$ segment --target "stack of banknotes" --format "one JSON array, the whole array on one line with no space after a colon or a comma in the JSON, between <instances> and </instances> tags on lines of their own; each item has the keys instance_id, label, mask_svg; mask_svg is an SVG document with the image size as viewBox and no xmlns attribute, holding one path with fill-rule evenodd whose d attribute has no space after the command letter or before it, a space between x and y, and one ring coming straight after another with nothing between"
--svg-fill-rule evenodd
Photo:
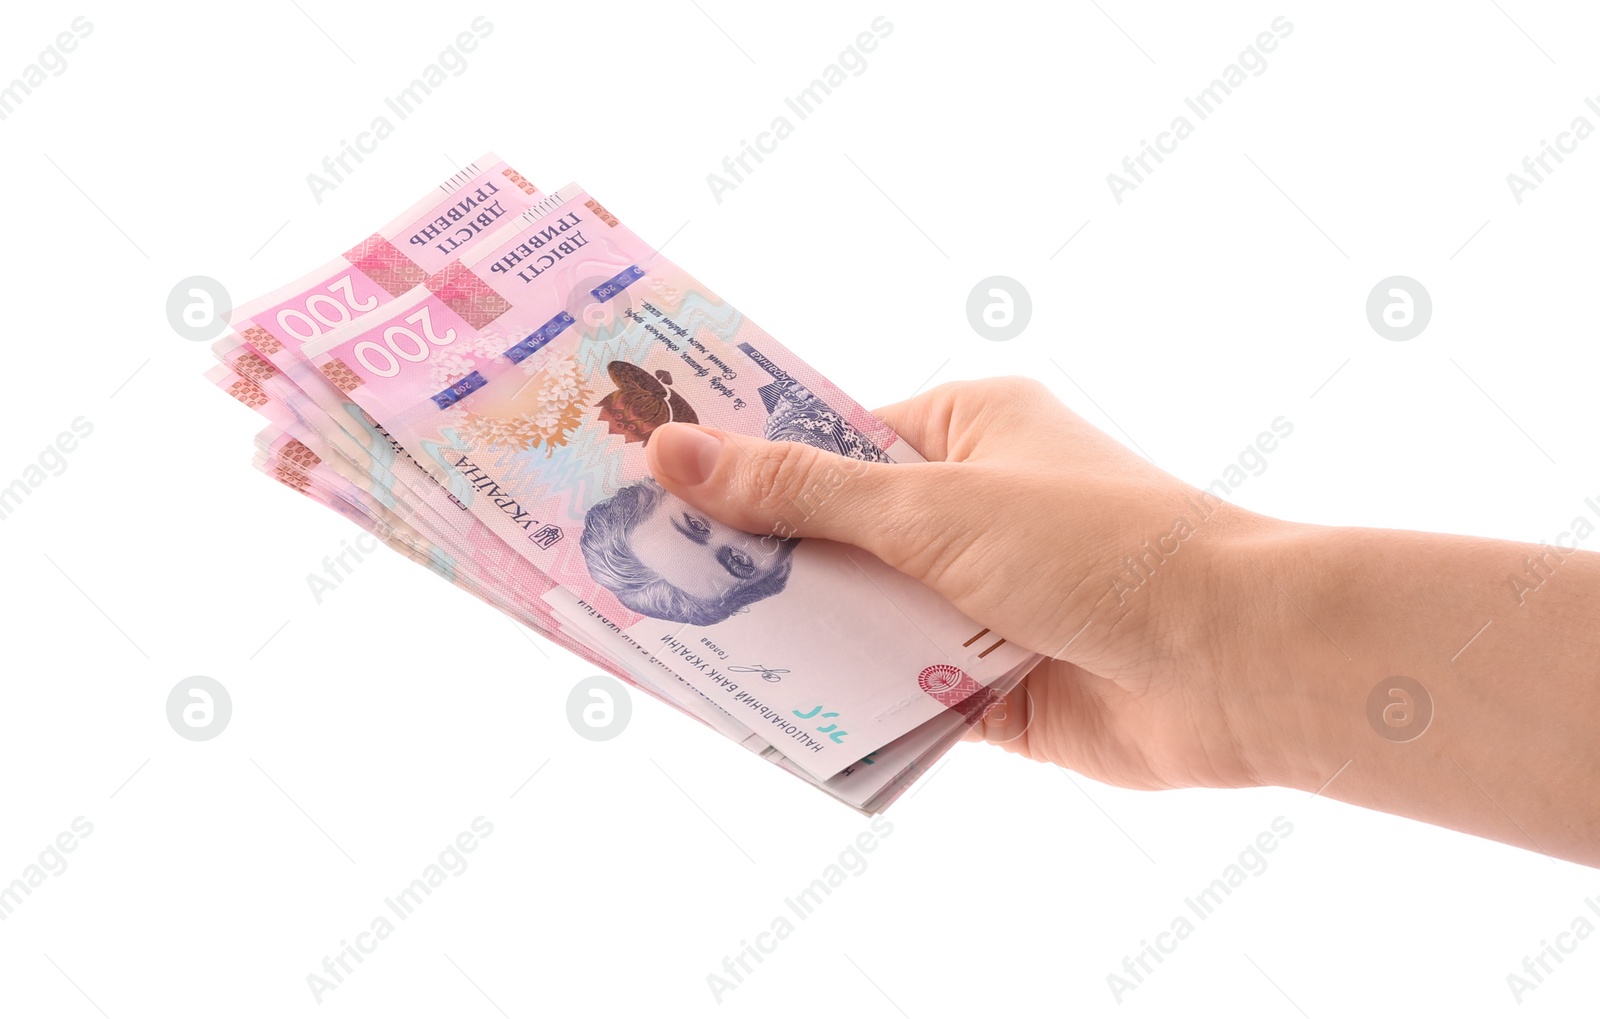
<instances>
[{"instance_id":1,"label":"stack of banknotes","mask_svg":"<svg viewBox=\"0 0 1600 1019\"><path fill-rule=\"evenodd\" d=\"M975 623L930 590L854 547L790 535L851 476L848 469L820 481L767 536L737 532L667 494L650 476L645 451L653 430L675 420L828 449L855 461L918 462L908 443L733 307L633 233L577 184L546 194L496 156L486 154L380 230L295 282L234 309L207 378L270 422L256 435L256 468L365 528L389 546L597 667L649 693L860 811L876 814L907 788L1039 660Z\"/></svg>"}]
</instances>

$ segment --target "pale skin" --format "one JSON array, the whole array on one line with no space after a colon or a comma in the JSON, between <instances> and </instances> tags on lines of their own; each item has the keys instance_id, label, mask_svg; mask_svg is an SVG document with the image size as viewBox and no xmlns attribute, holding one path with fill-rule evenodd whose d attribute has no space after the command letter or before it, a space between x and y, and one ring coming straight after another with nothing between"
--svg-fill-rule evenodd
<instances>
[{"instance_id":1,"label":"pale skin","mask_svg":"<svg viewBox=\"0 0 1600 1019\"><path fill-rule=\"evenodd\" d=\"M1048 657L973 734L1027 757L1129 789L1284 785L1600 868L1600 554L1484 538L1287 522L1228 505L1166 474L1075 415L1035 381L1006 378L948 384L876 412L929 461L925 464L860 463L800 444L770 442L680 423L658 428L647 449L652 470L665 489L713 517L745 531L830 539L859 546L936 590L983 626ZM1412 677L1425 694L1392 693L1395 676ZM1368 704L1379 685L1379 714L1375 721ZM1431 703L1431 722L1416 724Z\"/></svg>"}]
</instances>

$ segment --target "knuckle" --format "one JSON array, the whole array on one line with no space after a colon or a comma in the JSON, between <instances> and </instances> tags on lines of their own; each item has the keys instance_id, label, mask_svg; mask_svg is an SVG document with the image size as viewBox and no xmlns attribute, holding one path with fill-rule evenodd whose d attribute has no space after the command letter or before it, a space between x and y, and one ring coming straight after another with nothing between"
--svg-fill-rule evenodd
<instances>
[{"instance_id":1,"label":"knuckle","mask_svg":"<svg viewBox=\"0 0 1600 1019\"><path fill-rule=\"evenodd\" d=\"M983 381L963 380L953 380L940 383L911 399L932 402L948 401L963 392L969 392L983 386Z\"/></svg>"},{"instance_id":2,"label":"knuckle","mask_svg":"<svg viewBox=\"0 0 1600 1019\"><path fill-rule=\"evenodd\" d=\"M917 517L902 528L899 545L903 550L900 562L890 564L911 572L936 589L942 589L949 578L960 573L967 558L972 554L973 542L964 529L947 520L941 527Z\"/></svg>"},{"instance_id":3,"label":"knuckle","mask_svg":"<svg viewBox=\"0 0 1600 1019\"><path fill-rule=\"evenodd\" d=\"M1011 429L1031 426L1059 412L1060 404L1048 387L1035 379L1019 376L1007 376L983 380L979 384L982 388L975 396L970 412L973 421L977 422L981 431Z\"/></svg>"},{"instance_id":4,"label":"knuckle","mask_svg":"<svg viewBox=\"0 0 1600 1019\"><path fill-rule=\"evenodd\" d=\"M1031 402L1050 394L1048 388L1036 379L1024 376L1003 376L984 381L992 389L987 395L1000 400L1023 402Z\"/></svg>"},{"instance_id":5,"label":"knuckle","mask_svg":"<svg viewBox=\"0 0 1600 1019\"><path fill-rule=\"evenodd\" d=\"M994 542L987 539L1000 521L1000 513L975 495L984 490L996 490L1005 478L985 475L982 469L967 465L939 464L922 473L922 482L912 491L905 493L899 512L892 514L897 524L891 550L899 561L890 564L917 577L952 601L959 602L999 580L1006 568L996 555ZM926 512L929 504L941 504L941 513Z\"/></svg>"},{"instance_id":6,"label":"knuckle","mask_svg":"<svg viewBox=\"0 0 1600 1019\"><path fill-rule=\"evenodd\" d=\"M931 419L946 422L952 417L955 408L962 400L981 395L982 382L961 380L943 383L928 391L920 397Z\"/></svg>"},{"instance_id":7,"label":"knuckle","mask_svg":"<svg viewBox=\"0 0 1600 1019\"><path fill-rule=\"evenodd\" d=\"M772 443L747 466L746 485L752 499L752 508L765 522L792 516L800 496L804 493L815 468L815 451L801 443Z\"/></svg>"}]
</instances>

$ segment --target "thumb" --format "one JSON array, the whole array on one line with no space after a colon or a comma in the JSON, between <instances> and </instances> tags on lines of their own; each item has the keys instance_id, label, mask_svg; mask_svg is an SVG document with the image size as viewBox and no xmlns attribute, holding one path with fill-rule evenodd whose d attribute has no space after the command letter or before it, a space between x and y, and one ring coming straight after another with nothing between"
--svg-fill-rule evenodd
<instances>
[{"instance_id":1,"label":"thumb","mask_svg":"<svg viewBox=\"0 0 1600 1019\"><path fill-rule=\"evenodd\" d=\"M684 423L667 423L652 432L646 449L649 465L658 482L672 494L721 521L749 532L787 537L815 537L856 545L888 559L879 548L886 533L904 539L904 530L885 517L900 517L896 507L917 505L911 494L922 481L915 464L890 464L860 461L797 442L774 442Z\"/></svg>"}]
</instances>

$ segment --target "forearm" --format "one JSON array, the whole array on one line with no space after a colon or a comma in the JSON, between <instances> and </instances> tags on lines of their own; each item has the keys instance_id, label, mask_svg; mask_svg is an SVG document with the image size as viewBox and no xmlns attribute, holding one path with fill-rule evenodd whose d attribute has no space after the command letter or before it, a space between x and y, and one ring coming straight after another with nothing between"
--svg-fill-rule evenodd
<instances>
[{"instance_id":1,"label":"forearm","mask_svg":"<svg viewBox=\"0 0 1600 1019\"><path fill-rule=\"evenodd\" d=\"M1251 615L1230 665L1254 673L1255 686L1284 692L1259 713L1272 730L1261 737L1263 781L1292 786L1592 865L1600 862L1600 556L1516 543L1425 533L1287 525L1239 543L1238 562L1228 567ZM1397 676L1411 677L1425 694L1411 695ZM1432 718L1423 729L1419 716L1431 707Z\"/></svg>"}]
</instances>

